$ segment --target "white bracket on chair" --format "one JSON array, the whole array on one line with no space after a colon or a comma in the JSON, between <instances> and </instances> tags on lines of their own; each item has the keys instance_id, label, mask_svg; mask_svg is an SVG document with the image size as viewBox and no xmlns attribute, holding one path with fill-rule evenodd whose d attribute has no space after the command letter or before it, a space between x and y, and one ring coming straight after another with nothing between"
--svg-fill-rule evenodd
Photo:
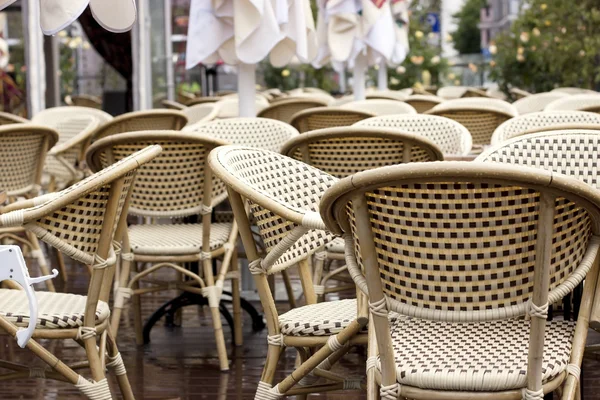
<instances>
[{"instance_id":1,"label":"white bracket on chair","mask_svg":"<svg viewBox=\"0 0 600 400\"><path fill-rule=\"evenodd\" d=\"M35 278L31 278L20 248L14 245L7 245L5 246L0 246L0 281L6 280L10 279L18 283L23 289L28 297L30 314L29 323L27 328L21 328L17 333L17 342L20 347L24 348L33 335L36 325L38 313L38 305L34 290L32 286L34 284L43 282L58 276L58 271L54 268L51 275Z\"/></svg>"}]
</instances>

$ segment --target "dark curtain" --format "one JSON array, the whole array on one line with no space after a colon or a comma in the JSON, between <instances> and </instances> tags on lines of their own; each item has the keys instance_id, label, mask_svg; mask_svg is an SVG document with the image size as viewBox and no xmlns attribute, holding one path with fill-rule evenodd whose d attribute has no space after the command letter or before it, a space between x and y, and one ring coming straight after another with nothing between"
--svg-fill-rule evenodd
<instances>
[{"instance_id":1,"label":"dark curtain","mask_svg":"<svg viewBox=\"0 0 600 400\"><path fill-rule=\"evenodd\" d=\"M126 101L127 111L133 110L133 64L132 55L131 32L119 33L115 33L107 31L97 23L88 7L79 18L81 24L90 43L103 58L110 65L126 80L127 84Z\"/></svg>"}]
</instances>

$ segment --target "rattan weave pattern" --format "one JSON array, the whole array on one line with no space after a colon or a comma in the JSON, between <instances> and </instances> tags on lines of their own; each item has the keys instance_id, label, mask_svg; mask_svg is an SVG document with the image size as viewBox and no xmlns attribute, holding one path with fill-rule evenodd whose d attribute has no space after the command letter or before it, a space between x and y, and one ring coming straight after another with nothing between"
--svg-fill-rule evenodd
<instances>
[{"instance_id":1,"label":"rattan weave pattern","mask_svg":"<svg viewBox=\"0 0 600 400\"><path fill-rule=\"evenodd\" d=\"M382 99L367 99L369 100L357 101L353 101L340 106L341 109L362 111L376 115L414 114L418 113L413 107L406 103L398 100Z\"/></svg>"},{"instance_id":2,"label":"rattan weave pattern","mask_svg":"<svg viewBox=\"0 0 600 400\"><path fill-rule=\"evenodd\" d=\"M543 93L534 94L521 98L513 103L513 104L518 111L520 115L535 112L543 111L547 105L558 99L569 96L568 94L559 92L547 92Z\"/></svg>"},{"instance_id":3,"label":"rattan weave pattern","mask_svg":"<svg viewBox=\"0 0 600 400\"><path fill-rule=\"evenodd\" d=\"M8 113L4 112L0 112L0 125L5 125L19 123L26 123L30 121L26 119L13 114Z\"/></svg>"},{"instance_id":4,"label":"rattan weave pattern","mask_svg":"<svg viewBox=\"0 0 600 400\"><path fill-rule=\"evenodd\" d=\"M54 293L37 291L36 295L39 307L36 329L63 329L76 328L83 325L84 316L87 298L86 296L64 293ZM26 293L24 291L5 289L0 289L0 314L18 327L25 327L29 324L30 315ZM96 325L103 322L110 316L110 310L107 303L99 301L96 311Z\"/></svg>"},{"instance_id":5,"label":"rattan weave pattern","mask_svg":"<svg viewBox=\"0 0 600 400\"><path fill-rule=\"evenodd\" d=\"M461 111L445 112L436 113L436 115L457 121L468 129L472 136L473 144L485 145L490 143L492 134L499 125L511 118L511 116L501 114L492 112L484 112L476 110L459 110ZM435 108L429 111L433 112Z\"/></svg>"},{"instance_id":6,"label":"rattan weave pattern","mask_svg":"<svg viewBox=\"0 0 600 400\"><path fill-rule=\"evenodd\" d=\"M445 100L437 96L421 95L412 95L407 98L404 102L410 105L419 113L423 113L429 110L434 107Z\"/></svg>"},{"instance_id":7,"label":"rattan weave pattern","mask_svg":"<svg viewBox=\"0 0 600 400\"><path fill-rule=\"evenodd\" d=\"M587 110L595 112L600 109L600 94L597 93L593 94L577 94L560 98L548 104L543 111L566 110L572 110L585 111Z\"/></svg>"},{"instance_id":8,"label":"rattan weave pattern","mask_svg":"<svg viewBox=\"0 0 600 400\"><path fill-rule=\"evenodd\" d=\"M415 307L446 311L475 311L496 309L526 303L530 298L533 288L539 193L531 189L498 185L465 183L423 183L384 188L366 193L385 294L398 301ZM558 199L556 207L553 260L551 279L551 288L557 287L580 265L591 237L590 218L585 210L564 199Z\"/></svg>"},{"instance_id":9,"label":"rattan weave pattern","mask_svg":"<svg viewBox=\"0 0 600 400\"><path fill-rule=\"evenodd\" d=\"M317 98L313 99L303 98L291 98L279 101L262 110L258 115L258 117L278 120L289 124L295 114L306 109L317 107L327 106L327 102Z\"/></svg>"},{"instance_id":10,"label":"rattan weave pattern","mask_svg":"<svg viewBox=\"0 0 600 400\"><path fill-rule=\"evenodd\" d=\"M284 143L293 137L298 135L298 131L286 123L266 118L229 118L210 122L202 125L194 127L194 132L203 135L232 144L247 146L279 152Z\"/></svg>"},{"instance_id":11,"label":"rattan weave pattern","mask_svg":"<svg viewBox=\"0 0 600 400\"><path fill-rule=\"evenodd\" d=\"M298 336L319 336L336 334L340 332L356 319L357 315L357 303L356 299L346 299L333 302L326 302L295 308L285 313L279 315L279 321L281 333L285 335Z\"/></svg>"},{"instance_id":12,"label":"rattan weave pattern","mask_svg":"<svg viewBox=\"0 0 600 400\"><path fill-rule=\"evenodd\" d=\"M501 143L509 139L526 133L531 130L568 124L572 125L593 124L600 126L600 115L595 113L580 111L570 111L547 111L530 113L513 118L505 122L498 127L493 134L491 143L494 145Z\"/></svg>"},{"instance_id":13,"label":"rattan weave pattern","mask_svg":"<svg viewBox=\"0 0 600 400\"><path fill-rule=\"evenodd\" d=\"M294 211L301 213L308 211L317 212L321 196L337 179L313 167L276 153L263 150L233 146L218 152L218 162L222 165L242 183L265 196L275 203ZM298 225L276 214L264 206L250 200L251 211L254 217L267 252L271 250ZM273 273L286 268L305 258L333 239L332 235L322 230L311 229L300 237L277 261L268 272Z\"/></svg>"},{"instance_id":14,"label":"rattan weave pattern","mask_svg":"<svg viewBox=\"0 0 600 400\"><path fill-rule=\"evenodd\" d=\"M439 147L444 154L466 155L471 151L472 143L472 137L468 130L458 122L441 117L432 115L403 115L395 116L391 115L371 118L358 122L356 126L387 128L396 128L403 132L410 132L424 137L430 140Z\"/></svg>"},{"instance_id":15,"label":"rattan weave pattern","mask_svg":"<svg viewBox=\"0 0 600 400\"><path fill-rule=\"evenodd\" d=\"M161 109L157 110L131 112L121 115L98 127L92 136L92 140L97 140L111 135L128 132L160 130L181 130L187 123L187 119L181 111Z\"/></svg>"},{"instance_id":16,"label":"rattan weave pattern","mask_svg":"<svg viewBox=\"0 0 600 400\"><path fill-rule=\"evenodd\" d=\"M415 387L427 389L462 391L495 391L515 389L526 387L530 325L527 320L511 320L474 323L453 323L421 320L412 318L393 320L391 327L398 382ZM571 344L575 323L568 321L552 321L547 324L544 345L544 357L542 371L542 380L545 384L565 371L571 354Z\"/></svg>"},{"instance_id":17,"label":"rattan weave pattern","mask_svg":"<svg viewBox=\"0 0 600 400\"><path fill-rule=\"evenodd\" d=\"M368 118L375 116L375 114L361 111L340 109L333 108L321 107L302 111L294 115L291 122L292 126L302 133L319 129L330 128L344 126L349 126Z\"/></svg>"}]
</instances>

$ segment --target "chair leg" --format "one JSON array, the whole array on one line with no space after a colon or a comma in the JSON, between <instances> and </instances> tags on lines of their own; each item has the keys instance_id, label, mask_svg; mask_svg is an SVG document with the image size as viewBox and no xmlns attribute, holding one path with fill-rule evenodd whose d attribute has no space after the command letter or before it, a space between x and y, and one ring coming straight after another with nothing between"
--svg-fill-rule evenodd
<instances>
[{"instance_id":1,"label":"chair leg","mask_svg":"<svg viewBox=\"0 0 600 400\"><path fill-rule=\"evenodd\" d=\"M264 397L264 392L269 390L272 386L277 366L282 350L280 346L273 345L269 345L266 359L260 381L257 390L254 400L262 400L269 397Z\"/></svg>"},{"instance_id":2,"label":"chair leg","mask_svg":"<svg viewBox=\"0 0 600 400\"><path fill-rule=\"evenodd\" d=\"M132 297L132 305L134 313L134 326L136 337L136 345L144 345L143 330L142 318L141 311L141 295L137 295L133 294ZM139 285L136 281L133 286L133 290L139 289ZM136 263L136 271L140 271L138 267L139 263Z\"/></svg>"},{"instance_id":3,"label":"chair leg","mask_svg":"<svg viewBox=\"0 0 600 400\"><path fill-rule=\"evenodd\" d=\"M225 342L221 318L219 306L220 306L220 298L214 291L209 295L207 296L213 322L213 326L215 337L216 345L219 361L221 371L225 371L229 370L229 362ZM202 263L203 265L204 276L205 282L208 288L213 287L211 288L216 289L212 267L212 259L204 259Z\"/></svg>"},{"instance_id":4,"label":"chair leg","mask_svg":"<svg viewBox=\"0 0 600 400\"><path fill-rule=\"evenodd\" d=\"M370 317L368 327L368 356L366 368L367 378L367 400L379 400L380 394L379 386L376 381L376 367L372 364L376 361L377 353L377 344L375 334L374 326L372 317L371 319Z\"/></svg>"},{"instance_id":5,"label":"chair leg","mask_svg":"<svg viewBox=\"0 0 600 400\"><path fill-rule=\"evenodd\" d=\"M121 269L120 274L117 278L117 289L115 296L112 312L111 322L112 332L115 338L117 337L123 308L125 307L125 302L130 294L128 287L131 266L132 262L130 258L130 248L127 240L123 239L122 253L120 261L121 263Z\"/></svg>"},{"instance_id":6,"label":"chair leg","mask_svg":"<svg viewBox=\"0 0 600 400\"><path fill-rule=\"evenodd\" d=\"M243 331L241 307L240 284L240 274L238 273L234 279L232 279L232 301L233 307L234 329L234 343L237 347L243 345ZM239 272L239 266L237 254L235 250L232 256L230 268L232 272Z\"/></svg>"},{"instance_id":7,"label":"chair leg","mask_svg":"<svg viewBox=\"0 0 600 400\"><path fill-rule=\"evenodd\" d=\"M123 361L120 354L116 343L115 338L110 330L110 325L108 329L107 342L108 360L107 367L114 369L120 391L124 400L136 400L132 390Z\"/></svg>"},{"instance_id":8,"label":"chair leg","mask_svg":"<svg viewBox=\"0 0 600 400\"><path fill-rule=\"evenodd\" d=\"M31 245L33 255L36 259L39 265L40 270L43 275L50 275L50 270L47 264L46 259L42 251L37 238L33 233L28 231L26 233L28 240ZM49 291L56 292L52 279L46 280L46 285Z\"/></svg>"}]
</instances>

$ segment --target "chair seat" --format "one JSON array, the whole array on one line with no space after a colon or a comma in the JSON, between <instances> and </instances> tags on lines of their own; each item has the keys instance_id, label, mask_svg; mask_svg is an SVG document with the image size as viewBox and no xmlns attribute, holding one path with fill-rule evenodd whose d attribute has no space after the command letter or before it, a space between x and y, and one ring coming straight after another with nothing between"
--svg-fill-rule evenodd
<instances>
[{"instance_id":1,"label":"chair seat","mask_svg":"<svg viewBox=\"0 0 600 400\"><path fill-rule=\"evenodd\" d=\"M295 308L279 316L280 329L282 334L290 336L324 336L337 334L347 327L351 322L357 318L357 303L356 299L347 299L321 303Z\"/></svg>"},{"instance_id":2,"label":"chair seat","mask_svg":"<svg viewBox=\"0 0 600 400\"><path fill-rule=\"evenodd\" d=\"M474 323L450 323L406 318L394 320L390 326L393 343L398 383L424 389L463 391L500 391L526 388L527 361L529 342L529 320L510 320ZM575 323L567 321L552 321L547 323L543 364L543 383L548 382L566 370L570 358L572 341Z\"/></svg>"},{"instance_id":3,"label":"chair seat","mask_svg":"<svg viewBox=\"0 0 600 400\"><path fill-rule=\"evenodd\" d=\"M155 255L181 255L198 254L202 249L202 224L145 224L130 226L128 231L131 249L134 254ZM228 239L233 225L230 223L211 223L210 246L211 251L215 250L222 246Z\"/></svg>"},{"instance_id":4,"label":"chair seat","mask_svg":"<svg viewBox=\"0 0 600 400\"><path fill-rule=\"evenodd\" d=\"M76 295L65 293L41 292L36 292L36 296L38 300L38 317L36 327L38 329L66 329L77 328L83 325L84 316L87 296ZM24 291L7 289L0 289L0 314L18 327L28 327L30 316L28 299ZM107 320L110 315L110 310L107 303L99 301L96 312L96 325L100 324Z\"/></svg>"}]
</instances>

